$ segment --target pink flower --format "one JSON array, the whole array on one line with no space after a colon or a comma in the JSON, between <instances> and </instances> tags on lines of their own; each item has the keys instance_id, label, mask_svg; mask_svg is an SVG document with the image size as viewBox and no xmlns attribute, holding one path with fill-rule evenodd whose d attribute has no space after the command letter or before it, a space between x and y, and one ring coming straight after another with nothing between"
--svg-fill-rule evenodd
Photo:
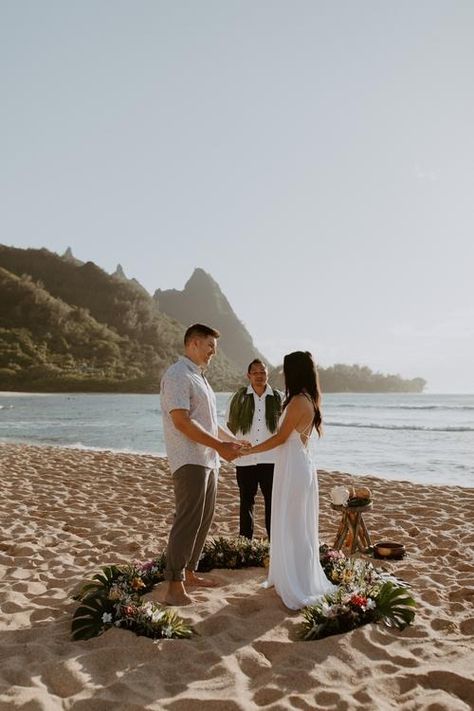
<instances>
[{"instance_id":1,"label":"pink flower","mask_svg":"<svg viewBox=\"0 0 474 711\"><path fill-rule=\"evenodd\" d=\"M146 561L148 562L141 563L140 566L139 566L142 572L147 572L151 570L154 566L154 562L152 561Z\"/></svg>"}]
</instances>

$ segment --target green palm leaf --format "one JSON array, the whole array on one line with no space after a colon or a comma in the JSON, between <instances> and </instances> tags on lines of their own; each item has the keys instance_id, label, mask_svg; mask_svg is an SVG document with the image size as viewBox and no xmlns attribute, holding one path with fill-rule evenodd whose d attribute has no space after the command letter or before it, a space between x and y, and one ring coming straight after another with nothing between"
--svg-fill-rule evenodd
<instances>
[{"instance_id":1,"label":"green palm leaf","mask_svg":"<svg viewBox=\"0 0 474 711\"><path fill-rule=\"evenodd\" d=\"M72 627L72 636L73 640L86 640L99 635L104 631L105 627L103 620L104 613L108 613L113 614L113 607L110 601L105 597L100 594L95 597L88 597L78 608L73 616Z\"/></svg>"},{"instance_id":2,"label":"green palm leaf","mask_svg":"<svg viewBox=\"0 0 474 711\"><path fill-rule=\"evenodd\" d=\"M107 566L102 568L102 572L97 574L93 576L92 581L96 580L100 586L107 587L111 587L116 579L123 573L120 567L115 565Z\"/></svg>"},{"instance_id":3,"label":"green palm leaf","mask_svg":"<svg viewBox=\"0 0 474 711\"><path fill-rule=\"evenodd\" d=\"M117 579L122 573L122 569L114 564L110 566L105 566L100 573L94 575L90 581L84 585L74 599L83 600L92 595L95 595L98 590L103 589L109 590Z\"/></svg>"},{"instance_id":4,"label":"green palm leaf","mask_svg":"<svg viewBox=\"0 0 474 711\"><path fill-rule=\"evenodd\" d=\"M187 623L178 615L174 611L170 610L166 612L165 617L166 622L172 630L173 637L178 638L189 638L193 635L193 630L188 623Z\"/></svg>"},{"instance_id":5,"label":"green palm leaf","mask_svg":"<svg viewBox=\"0 0 474 711\"><path fill-rule=\"evenodd\" d=\"M403 629L413 621L415 615L414 608L416 605L415 601L406 588L398 586L388 580L382 586L376 598L376 612L375 617L376 621L381 621L386 625L390 627L396 627L399 629Z\"/></svg>"}]
</instances>

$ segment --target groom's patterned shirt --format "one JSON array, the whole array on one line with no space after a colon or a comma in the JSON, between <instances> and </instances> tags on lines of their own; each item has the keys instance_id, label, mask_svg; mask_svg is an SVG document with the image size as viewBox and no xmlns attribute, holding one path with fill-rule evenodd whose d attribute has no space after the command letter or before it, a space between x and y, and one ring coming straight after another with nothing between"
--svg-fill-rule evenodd
<instances>
[{"instance_id":1,"label":"groom's patterned shirt","mask_svg":"<svg viewBox=\"0 0 474 711\"><path fill-rule=\"evenodd\" d=\"M193 441L177 429L173 423L170 412L177 409L187 410L191 418L201 425L206 431L218 438L218 426L215 394L202 373L201 369L184 355L164 373L161 383L161 405L165 444L170 467L172 474L185 464L195 464L214 469L218 468L220 463L219 456L215 450Z\"/></svg>"}]
</instances>

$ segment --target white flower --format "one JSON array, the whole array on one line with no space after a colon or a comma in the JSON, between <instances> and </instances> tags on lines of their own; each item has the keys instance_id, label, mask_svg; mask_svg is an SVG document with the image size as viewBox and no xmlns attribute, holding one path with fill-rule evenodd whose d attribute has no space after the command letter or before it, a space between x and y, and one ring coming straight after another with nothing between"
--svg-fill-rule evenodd
<instances>
[{"instance_id":1,"label":"white flower","mask_svg":"<svg viewBox=\"0 0 474 711\"><path fill-rule=\"evenodd\" d=\"M331 610L331 606L325 601L324 600L321 604L321 612L324 616L328 617Z\"/></svg>"},{"instance_id":2,"label":"white flower","mask_svg":"<svg viewBox=\"0 0 474 711\"><path fill-rule=\"evenodd\" d=\"M375 609L376 607L376 603L373 599L369 598L367 601L366 605L366 609L368 610Z\"/></svg>"},{"instance_id":3,"label":"white flower","mask_svg":"<svg viewBox=\"0 0 474 711\"><path fill-rule=\"evenodd\" d=\"M164 611L161 611L157 609L158 610L153 611L151 616L151 620L153 623L157 623L164 615L165 614Z\"/></svg>"},{"instance_id":4,"label":"white flower","mask_svg":"<svg viewBox=\"0 0 474 711\"><path fill-rule=\"evenodd\" d=\"M165 627L163 627L162 632L162 636L164 637L171 638L173 634L173 630L171 626L169 625Z\"/></svg>"},{"instance_id":5,"label":"white flower","mask_svg":"<svg viewBox=\"0 0 474 711\"><path fill-rule=\"evenodd\" d=\"M330 498L333 504L343 506L345 506L349 498L350 494L349 490L344 487L340 486L335 486L330 491Z\"/></svg>"},{"instance_id":6,"label":"white flower","mask_svg":"<svg viewBox=\"0 0 474 711\"><path fill-rule=\"evenodd\" d=\"M108 624L112 623L112 614L107 612L104 612L102 615L102 621L104 624Z\"/></svg>"}]
</instances>

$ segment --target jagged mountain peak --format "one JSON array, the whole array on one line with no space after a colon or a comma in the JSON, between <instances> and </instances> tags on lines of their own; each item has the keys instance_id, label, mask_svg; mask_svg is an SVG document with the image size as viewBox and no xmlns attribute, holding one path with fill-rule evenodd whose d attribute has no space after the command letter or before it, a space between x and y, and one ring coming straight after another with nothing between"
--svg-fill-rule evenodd
<instances>
[{"instance_id":1,"label":"jagged mountain peak","mask_svg":"<svg viewBox=\"0 0 474 711\"><path fill-rule=\"evenodd\" d=\"M115 271L111 276L115 278L133 285L140 289L143 294L149 296L148 292L140 283L137 279L133 278L128 278L125 273L124 269L120 263L118 263Z\"/></svg>"},{"instance_id":2,"label":"jagged mountain peak","mask_svg":"<svg viewBox=\"0 0 474 711\"><path fill-rule=\"evenodd\" d=\"M196 267L188 280L185 285L185 290L197 284L200 285L204 285L208 284L214 286L214 285L218 286L217 282L214 279L210 274L200 267Z\"/></svg>"},{"instance_id":3,"label":"jagged mountain peak","mask_svg":"<svg viewBox=\"0 0 474 711\"><path fill-rule=\"evenodd\" d=\"M115 272L111 275L117 278L122 279L128 280L123 269L122 265L118 262Z\"/></svg>"},{"instance_id":4,"label":"jagged mountain peak","mask_svg":"<svg viewBox=\"0 0 474 711\"><path fill-rule=\"evenodd\" d=\"M182 291L174 289L165 290L157 289L154 296L160 310L185 325L196 322L205 323L216 328L221 332L220 347L230 360L234 362L240 369L246 369L250 361L256 357L264 358L255 347L251 337L246 328L235 313L219 285L212 276L201 267L196 267Z\"/></svg>"},{"instance_id":5,"label":"jagged mountain peak","mask_svg":"<svg viewBox=\"0 0 474 711\"><path fill-rule=\"evenodd\" d=\"M74 264L78 266L83 264L83 262L75 257L73 254L71 247L67 247L63 255L61 255L64 260Z\"/></svg>"}]
</instances>

